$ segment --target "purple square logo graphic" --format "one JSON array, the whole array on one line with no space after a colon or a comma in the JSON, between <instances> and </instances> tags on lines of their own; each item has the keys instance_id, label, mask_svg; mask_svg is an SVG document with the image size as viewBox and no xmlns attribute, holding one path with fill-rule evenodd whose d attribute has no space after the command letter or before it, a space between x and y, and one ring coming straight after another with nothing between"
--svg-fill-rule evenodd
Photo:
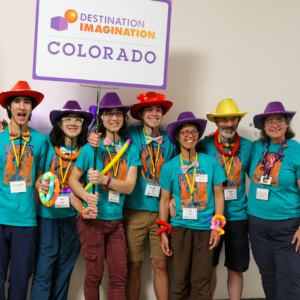
<instances>
[{"instance_id":1,"label":"purple square logo graphic","mask_svg":"<svg viewBox=\"0 0 300 300\"><path fill-rule=\"evenodd\" d=\"M67 30L68 28L68 19L59 16L51 18L51 28L56 30L58 31Z\"/></svg>"}]
</instances>

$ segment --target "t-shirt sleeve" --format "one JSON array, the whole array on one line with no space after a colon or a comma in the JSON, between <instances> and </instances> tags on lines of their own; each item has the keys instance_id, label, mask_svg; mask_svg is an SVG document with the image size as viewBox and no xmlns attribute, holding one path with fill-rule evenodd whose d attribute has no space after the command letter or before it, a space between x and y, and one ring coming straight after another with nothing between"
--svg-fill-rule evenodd
<instances>
[{"instance_id":1,"label":"t-shirt sleeve","mask_svg":"<svg viewBox=\"0 0 300 300\"><path fill-rule=\"evenodd\" d=\"M172 182L170 176L171 176L170 172L170 168L169 164L164 164L161 170L160 175L160 181L159 181L163 189L167 190L171 192L172 192L173 188L172 186Z\"/></svg>"},{"instance_id":2,"label":"t-shirt sleeve","mask_svg":"<svg viewBox=\"0 0 300 300\"><path fill-rule=\"evenodd\" d=\"M131 159L130 166L138 166L142 165L142 164L139 153L138 149L135 145L131 144L133 145L130 145L131 151Z\"/></svg>"},{"instance_id":3,"label":"t-shirt sleeve","mask_svg":"<svg viewBox=\"0 0 300 300\"><path fill-rule=\"evenodd\" d=\"M226 177L222 168L219 162L215 159L213 165L214 163L213 169L214 167L213 176L213 185L215 186L225 181L226 181Z\"/></svg>"},{"instance_id":4,"label":"t-shirt sleeve","mask_svg":"<svg viewBox=\"0 0 300 300\"><path fill-rule=\"evenodd\" d=\"M48 150L49 146L47 141L45 136L43 139L42 147L40 155L36 169L39 170L43 170L45 169L46 157Z\"/></svg>"},{"instance_id":5,"label":"t-shirt sleeve","mask_svg":"<svg viewBox=\"0 0 300 300\"><path fill-rule=\"evenodd\" d=\"M87 152L89 152L87 147L85 145L81 150L76 160L75 166L76 166L82 170L84 172L85 172L90 168L89 165L89 155L92 155Z\"/></svg>"},{"instance_id":6,"label":"t-shirt sleeve","mask_svg":"<svg viewBox=\"0 0 300 300\"><path fill-rule=\"evenodd\" d=\"M131 143L137 146L139 146L139 132L138 127L137 127L133 125L131 125L131 126L127 128L127 132L126 136L130 139L131 139Z\"/></svg>"}]
</instances>

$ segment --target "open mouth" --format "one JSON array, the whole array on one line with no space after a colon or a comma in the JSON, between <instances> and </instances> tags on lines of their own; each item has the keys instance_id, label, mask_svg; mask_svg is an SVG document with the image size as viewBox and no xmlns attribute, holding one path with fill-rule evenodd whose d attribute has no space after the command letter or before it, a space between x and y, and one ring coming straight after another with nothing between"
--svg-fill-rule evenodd
<instances>
[{"instance_id":1,"label":"open mouth","mask_svg":"<svg viewBox=\"0 0 300 300\"><path fill-rule=\"evenodd\" d=\"M18 118L22 120L24 120L26 117L26 113L18 113Z\"/></svg>"}]
</instances>

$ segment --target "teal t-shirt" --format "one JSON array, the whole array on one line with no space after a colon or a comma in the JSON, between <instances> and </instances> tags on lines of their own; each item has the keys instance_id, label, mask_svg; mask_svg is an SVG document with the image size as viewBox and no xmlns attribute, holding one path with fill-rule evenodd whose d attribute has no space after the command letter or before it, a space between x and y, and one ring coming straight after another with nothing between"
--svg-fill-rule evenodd
<instances>
[{"instance_id":1,"label":"teal t-shirt","mask_svg":"<svg viewBox=\"0 0 300 300\"><path fill-rule=\"evenodd\" d=\"M253 158L250 171L250 177L251 181L248 199L248 214L260 218L268 220L281 220L300 217L300 195L299 188L297 184L297 180L300 179L300 160L298 159L300 151L300 144L294 140L290 140L286 143L288 147L283 150L283 155L274 165L270 172L270 178L272 176L271 185L264 185L260 184L260 178L264 175L263 168L261 161L263 153L267 147L267 143L263 143L259 141L255 141L253 147ZM258 200L256 197L257 188L269 189L269 196L268 200ZM269 148L268 161L277 152L281 145L271 143Z\"/></svg>"},{"instance_id":2,"label":"teal t-shirt","mask_svg":"<svg viewBox=\"0 0 300 300\"><path fill-rule=\"evenodd\" d=\"M170 141L167 136L166 131L160 129L160 133L163 137L162 146L153 141L153 148L156 165L155 172L154 172L151 154L153 157L152 147L150 143L148 148L146 144L142 126L131 126L128 130L128 135L132 142L138 149L142 164L138 169L138 175L136 185L133 192L129 195L126 195L125 203L124 206L128 208L139 210L144 210L154 212L159 212L159 203L160 197L146 196L145 194L147 182L153 183L155 178L155 183L159 183L161 175L160 174L163 164L170 160L175 154L175 146ZM149 148L151 153L149 155Z\"/></svg>"},{"instance_id":3,"label":"teal t-shirt","mask_svg":"<svg viewBox=\"0 0 300 300\"><path fill-rule=\"evenodd\" d=\"M36 226L36 213L34 201L34 192L36 176L36 170L44 170L45 158L47 151L47 143L46 138L42 134L30 127L30 142L25 144L25 140L22 140L22 149L25 146L21 161L21 168L19 170L14 152L12 143L9 138L9 130L5 130L5 132L1 134L0 143L0 193L1 205L0 224L5 225L27 227ZM10 183L14 181L26 181L26 192L22 193L11 193ZM19 145L20 139L15 139L14 143L17 155L19 156L20 144Z\"/></svg>"},{"instance_id":4,"label":"teal t-shirt","mask_svg":"<svg viewBox=\"0 0 300 300\"><path fill-rule=\"evenodd\" d=\"M223 185L223 189L237 189L237 200L225 200L224 217L225 215L226 220L231 221L244 220L248 218L247 213L246 179L246 173L249 173L250 166L252 154L252 147L253 143L249 140L242 137L240 137L240 146L238 150L234 155L229 171L229 175L227 179ZM217 159L222 167L225 175L227 174L224 159L224 157L227 162L227 167L229 167L231 160L228 155L223 156L214 145L214 138L206 138L202 140L198 144L203 152ZM222 148L228 152L229 148Z\"/></svg>"},{"instance_id":5,"label":"teal t-shirt","mask_svg":"<svg viewBox=\"0 0 300 300\"><path fill-rule=\"evenodd\" d=\"M211 220L214 215L215 209L214 194L213 187L227 180L223 171L217 160L212 157L202 153L198 153L198 161L200 165L196 170L196 174L203 174L208 176L207 182L197 182L195 181L193 195L193 200L192 200L188 181L185 174L182 173L180 155L178 155L168 162L164 164L161 173L160 181L162 188L171 192L175 198L176 204L175 210L177 215L175 218L171 217L170 223L172 226L176 226L199 230L210 230ZM197 220L183 219L183 208L188 208L198 208L197 213ZM192 185L193 179L194 168L190 168L187 173L190 182ZM186 165L190 164L188 162L184 161L182 161Z\"/></svg>"},{"instance_id":6,"label":"teal t-shirt","mask_svg":"<svg viewBox=\"0 0 300 300\"><path fill-rule=\"evenodd\" d=\"M125 196L125 194L120 194L120 198L119 203L111 202L108 201L108 195L109 187L105 186L97 185L96 190L99 194L98 205L97 203L98 210L98 214L97 219L106 220L113 220L122 219L123 215L122 213ZM141 163L137 148L131 143L119 160L118 170L116 178L114 175L114 171L113 167L104 175L106 175L119 180L125 180L127 176L130 166L137 166L141 165ZM76 166L85 172L94 167L94 148L87 144L81 149L79 156L76 161ZM108 152L101 138L100 145L98 148L97 155L97 168L100 172L108 165L111 160ZM110 146L108 148L113 159L117 153L114 148L114 147ZM121 145L123 146L126 142L121 138ZM86 178L86 183L89 184L88 175ZM91 189L87 192L92 192L92 187ZM117 164L113 165L116 169ZM84 201L84 205L87 206L85 202Z\"/></svg>"},{"instance_id":7,"label":"teal t-shirt","mask_svg":"<svg viewBox=\"0 0 300 300\"><path fill-rule=\"evenodd\" d=\"M38 215L44 218L48 218L52 219L63 218L74 216L78 213L76 211L70 203L70 208L56 208L54 203L51 207L47 207L39 201L37 209L37 215ZM58 177L60 184L62 184L62 176L60 163L60 159L59 155L55 152L54 148L50 142L50 135L46 136L48 144L48 151L46 157L46 162L44 170L46 172L50 172ZM68 180L72 170L75 165L76 159L71 161L62 159L62 168L65 179L64 183L66 188L68 188ZM69 151L71 151L71 147L65 145L64 148ZM60 194L60 196L70 196L67 194ZM65 176L65 174L68 168L68 173ZM72 149L74 152L75 148ZM70 167L69 164L70 162ZM68 167L69 166L69 170Z\"/></svg>"}]
</instances>

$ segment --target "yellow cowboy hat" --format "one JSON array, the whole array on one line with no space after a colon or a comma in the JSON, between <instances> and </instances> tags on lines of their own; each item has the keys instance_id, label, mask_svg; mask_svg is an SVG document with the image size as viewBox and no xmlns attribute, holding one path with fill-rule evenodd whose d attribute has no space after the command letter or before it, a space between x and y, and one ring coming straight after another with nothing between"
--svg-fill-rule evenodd
<instances>
[{"instance_id":1,"label":"yellow cowboy hat","mask_svg":"<svg viewBox=\"0 0 300 300\"><path fill-rule=\"evenodd\" d=\"M222 99L224 100L220 101L218 105L215 113L210 113L208 112L206 116L209 121L213 122L215 121L214 118L217 117L229 117L238 116L242 118L243 117L248 113L248 111L242 112L240 112L236 104L233 99Z\"/></svg>"}]
</instances>

